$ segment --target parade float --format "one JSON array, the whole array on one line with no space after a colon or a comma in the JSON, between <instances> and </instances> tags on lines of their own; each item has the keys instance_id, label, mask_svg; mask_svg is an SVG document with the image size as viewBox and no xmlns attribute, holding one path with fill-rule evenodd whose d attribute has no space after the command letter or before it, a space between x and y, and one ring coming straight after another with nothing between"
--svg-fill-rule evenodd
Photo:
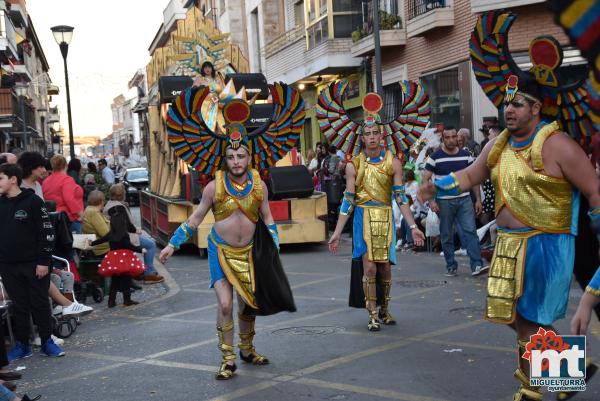
<instances>
[{"instance_id":1,"label":"parade float","mask_svg":"<svg viewBox=\"0 0 600 401\"><path fill-rule=\"evenodd\" d=\"M148 92L147 131L148 166L150 181L149 188L141 193L140 208L143 228L152 235L159 244L165 245L175 229L190 216L199 202L203 186L213 178L209 173L219 166L209 169L199 165L200 155L192 157L195 141L206 140L202 137L191 138L186 134L177 139L167 125L169 111L179 94L193 84L206 87L208 92L198 110L207 129L217 137L224 132L222 108L230 99L239 98L246 100L251 107L251 115L245 125L248 132L268 131L259 140L268 139L276 134L280 127L272 122L281 118L282 108L272 103L280 84L268 86L263 74L249 74L249 63L237 45L230 42L228 33L220 32L214 25L213 21L204 17L198 8L192 7L187 11L185 19L176 20L176 28L168 34L162 46L156 46L151 52L151 60L147 67ZM327 200L325 194L318 192L312 193L312 187L310 191L289 191L284 199L270 200L270 207L279 230L281 244L321 242L326 239ZM205 255L208 236L215 218L209 213L199 228L193 240L201 255ZM258 168L262 176L268 181L272 176L281 175L282 171L273 171L284 167L271 167L263 162ZM211 63L217 72L216 76L201 77L201 67L207 61ZM295 134L299 135L304 113L302 105L302 112L295 115ZM289 175L281 180L288 184L297 180ZM295 142L284 148L295 152ZM263 154L254 157L267 158L271 156ZM284 158L288 155L276 155L276 159ZM180 145L185 142L184 150Z\"/></svg>"}]
</instances>

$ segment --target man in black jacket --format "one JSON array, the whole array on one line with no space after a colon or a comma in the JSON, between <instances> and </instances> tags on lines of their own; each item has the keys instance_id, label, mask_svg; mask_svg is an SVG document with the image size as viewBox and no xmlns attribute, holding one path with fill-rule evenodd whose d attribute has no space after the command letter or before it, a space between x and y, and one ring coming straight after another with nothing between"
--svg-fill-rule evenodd
<instances>
[{"instance_id":1,"label":"man in black jacket","mask_svg":"<svg viewBox=\"0 0 600 401\"><path fill-rule=\"evenodd\" d=\"M0 219L2 226L0 233L0 273L7 292L14 305L14 330L16 341L14 348L7 354L10 361L32 356L32 352L29 339L31 329L29 316L32 314L39 331L42 344L41 351L43 355L56 357L65 355L63 350L54 343L51 337L51 324L50 307L48 298L49 278L48 270L51 263L51 254L54 243L54 231L43 201L31 189L21 190L22 171L17 164L0 164Z\"/></svg>"}]
</instances>

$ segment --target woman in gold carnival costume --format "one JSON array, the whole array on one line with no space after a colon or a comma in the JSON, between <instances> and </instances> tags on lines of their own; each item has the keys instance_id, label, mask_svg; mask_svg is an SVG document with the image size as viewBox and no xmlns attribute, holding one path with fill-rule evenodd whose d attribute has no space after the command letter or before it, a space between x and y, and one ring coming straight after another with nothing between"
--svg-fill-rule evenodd
<instances>
[{"instance_id":1,"label":"woman in gold carnival costume","mask_svg":"<svg viewBox=\"0 0 600 401\"><path fill-rule=\"evenodd\" d=\"M201 67L200 74L194 81L194 86L204 86L209 88L210 93L202 106L202 116L208 128L213 132L220 132L223 128L223 124L222 117L219 119L219 102L221 94L224 88L224 82L221 73L216 71L213 64L209 61L205 61Z\"/></svg>"},{"instance_id":2,"label":"woman in gold carnival costume","mask_svg":"<svg viewBox=\"0 0 600 401\"><path fill-rule=\"evenodd\" d=\"M516 331L518 344L518 367L514 374L521 385L513 400L543 400L541 389L530 384L526 347L531 338L539 329L550 330L554 322L565 316L573 268L580 193L589 201L591 218L596 220L600 210L599 180L578 142L582 143L598 128L593 126L599 115L592 102L599 95L590 91L589 79L567 87L561 85L560 75L555 73L562 61L562 49L554 38L546 36L538 37L531 42L529 52L533 65L529 72L521 71L511 58L507 45L508 31L515 17L512 13L490 12L480 16L470 40L472 65L477 79L492 102L503 111L507 128L496 138L488 143L475 163L466 169L451 175L439 178L434 182L437 188L458 193L465 191L491 177L496 193L495 209L498 235L489 273L486 303L486 320L508 325ZM422 189L422 193L433 191L431 187Z\"/></svg>"},{"instance_id":3,"label":"woman in gold carnival costume","mask_svg":"<svg viewBox=\"0 0 600 401\"><path fill-rule=\"evenodd\" d=\"M232 378L236 369L233 336L234 325L232 315L233 289L238 295L239 341L240 357L243 361L257 365L265 365L270 361L255 350L253 343L255 316L295 310L294 300L278 254L279 242L277 229L269 209L267 188L259 173L272 165L295 146L304 120L304 104L298 92L284 84L276 84L271 87L273 102L273 113L270 124L247 135L244 125L250 114L249 105L242 99L230 100L222 110L226 123L226 136L209 130L198 111L210 90L204 86L188 88L176 100L168 112L166 120L169 140L177 155L197 170L214 178L203 190L201 203L188 220L178 228L159 256L165 262L179 246L191 238L210 209L216 220L208 239L208 255L211 280L210 287L215 289L218 307L217 328L220 352L224 355L215 378L224 380Z\"/></svg>"},{"instance_id":4,"label":"woman in gold carnival costume","mask_svg":"<svg viewBox=\"0 0 600 401\"><path fill-rule=\"evenodd\" d=\"M386 325L392 325L396 323L389 310L391 284L391 264L396 264L395 245L395 227L392 210L392 200L396 201L411 230L415 244L420 247L424 241L424 235L417 227L408 203L403 182L402 162L395 156L402 152L406 152L418 138L428 122L430 110L428 97L419 85L404 80L401 84L405 97L401 115L383 125L378 114L383 106L383 100L376 93L368 93L362 101L366 115L363 124L356 123L349 118L342 106L342 96L346 83L342 82L333 83L319 95L317 114L322 132L333 145L344 151L348 158L352 157L346 168L346 188L336 228L329 242L329 248L334 254L339 248L341 232L353 211L353 260L351 272L350 306L367 309L369 316L367 327L369 331L380 331L380 322ZM378 286L381 296L377 298ZM376 305L380 305L379 313Z\"/></svg>"}]
</instances>

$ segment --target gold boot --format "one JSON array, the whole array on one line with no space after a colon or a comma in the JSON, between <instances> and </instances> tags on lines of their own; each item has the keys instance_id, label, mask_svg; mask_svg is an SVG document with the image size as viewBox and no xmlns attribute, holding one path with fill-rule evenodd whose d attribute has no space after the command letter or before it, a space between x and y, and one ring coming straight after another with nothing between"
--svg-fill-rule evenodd
<instances>
[{"instance_id":1,"label":"gold boot","mask_svg":"<svg viewBox=\"0 0 600 401\"><path fill-rule=\"evenodd\" d=\"M521 386L513 398L513 401L543 401L543 395L539 387L534 387L530 385L530 380L524 369L523 364L522 356L526 351L526 346L529 340L518 340L518 367L514 374L515 378L521 382Z\"/></svg>"},{"instance_id":2,"label":"gold boot","mask_svg":"<svg viewBox=\"0 0 600 401\"><path fill-rule=\"evenodd\" d=\"M391 280L382 280L382 284L384 295L383 303L380 308L379 314L379 318L383 324L388 325L394 325L397 323L393 317L389 312L389 303L391 299L390 293L392 282Z\"/></svg>"},{"instance_id":3,"label":"gold boot","mask_svg":"<svg viewBox=\"0 0 600 401\"><path fill-rule=\"evenodd\" d=\"M376 303L377 299L376 294L376 277L370 278L366 276L363 276L363 289L365 296L365 305L367 310L369 314L369 322L367 326L369 331L380 331L380 324L377 315ZM369 309L369 302L375 303L373 309ZM373 290L371 293L371 288Z\"/></svg>"},{"instance_id":4,"label":"gold boot","mask_svg":"<svg viewBox=\"0 0 600 401\"><path fill-rule=\"evenodd\" d=\"M232 321L221 327L217 326L217 330L219 339L218 349L222 352L223 356L219 369L216 375L216 380L227 380L232 378L237 367L234 361L236 357L234 351L233 345L226 343L224 338L226 333L233 331L234 326L234 322ZM233 362L233 364L229 364L229 362Z\"/></svg>"},{"instance_id":5,"label":"gold boot","mask_svg":"<svg viewBox=\"0 0 600 401\"><path fill-rule=\"evenodd\" d=\"M238 314L239 319L243 321L248 322L250 326L249 332L243 333L240 330L239 335L241 341L237 344L240 350L239 356L244 362L251 363L255 365L264 365L269 364L269 360L265 357L257 353L253 345L253 340L255 333L254 329L255 321L255 316L249 316L241 314ZM242 350L246 350L250 353L246 356L242 355Z\"/></svg>"}]
</instances>

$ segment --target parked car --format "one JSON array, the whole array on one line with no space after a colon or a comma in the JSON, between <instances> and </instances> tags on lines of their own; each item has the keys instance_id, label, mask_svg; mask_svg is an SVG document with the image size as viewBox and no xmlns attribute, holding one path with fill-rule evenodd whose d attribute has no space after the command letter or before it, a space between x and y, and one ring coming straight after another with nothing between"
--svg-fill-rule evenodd
<instances>
[{"instance_id":1,"label":"parked car","mask_svg":"<svg viewBox=\"0 0 600 401\"><path fill-rule=\"evenodd\" d=\"M148 176L148 172L146 168L130 168L125 171L122 182L126 189L127 197L127 202L131 205L139 205L140 201L140 197L139 195L141 191L147 189L149 182Z\"/></svg>"}]
</instances>

